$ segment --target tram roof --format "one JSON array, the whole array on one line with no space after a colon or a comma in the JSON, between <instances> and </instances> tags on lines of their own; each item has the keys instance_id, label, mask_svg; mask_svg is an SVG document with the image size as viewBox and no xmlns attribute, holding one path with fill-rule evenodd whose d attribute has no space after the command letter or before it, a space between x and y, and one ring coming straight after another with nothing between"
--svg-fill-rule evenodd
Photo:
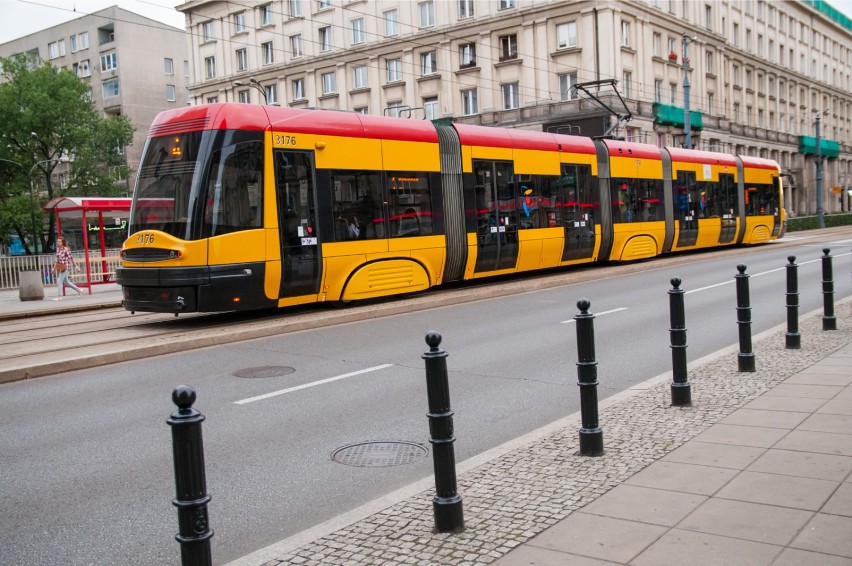
<instances>
[{"instance_id":1,"label":"tram roof","mask_svg":"<svg viewBox=\"0 0 852 566\"><path fill-rule=\"evenodd\" d=\"M748 167L762 169L768 169L778 171L780 171L779 165L776 161L769 159L750 156L739 156L745 168Z\"/></svg>"},{"instance_id":2,"label":"tram roof","mask_svg":"<svg viewBox=\"0 0 852 566\"><path fill-rule=\"evenodd\" d=\"M594 142L589 138L538 131L500 128L454 123L453 126L456 130L462 145L486 147L492 147L569 152L587 154L595 154Z\"/></svg>"},{"instance_id":3,"label":"tram roof","mask_svg":"<svg viewBox=\"0 0 852 566\"><path fill-rule=\"evenodd\" d=\"M648 159L661 161L662 157L660 149L654 145L609 139L604 139L603 142L606 146L609 152L610 156L619 157L626 157Z\"/></svg>"},{"instance_id":4,"label":"tram roof","mask_svg":"<svg viewBox=\"0 0 852 566\"><path fill-rule=\"evenodd\" d=\"M670 155L673 161L679 162L696 163L719 165L736 166L736 159L734 155L722 153L699 150L693 150L671 147L664 148Z\"/></svg>"}]
</instances>

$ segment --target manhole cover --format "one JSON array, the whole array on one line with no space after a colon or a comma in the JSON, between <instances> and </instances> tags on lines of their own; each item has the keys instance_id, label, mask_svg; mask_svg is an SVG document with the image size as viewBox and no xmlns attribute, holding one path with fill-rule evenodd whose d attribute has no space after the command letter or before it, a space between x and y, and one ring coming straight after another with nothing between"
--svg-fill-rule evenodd
<instances>
[{"instance_id":1,"label":"manhole cover","mask_svg":"<svg viewBox=\"0 0 852 566\"><path fill-rule=\"evenodd\" d=\"M409 464L427 455L429 450L421 444L404 441L371 441L347 445L337 449L331 455L333 460L341 464L358 467L388 467Z\"/></svg>"},{"instance_id":2,"label":"manhole cover","mask_svg":"<svg viewBox=\"0 0 852 566\"><path fill-rule=\"evenodd\" d=\"M242 369L234 372L233 375L242 378L266 378L283 376L295 372L294 368L285 366L262 366L264 367L248 368Z\"/></svg>"}]
</instances>

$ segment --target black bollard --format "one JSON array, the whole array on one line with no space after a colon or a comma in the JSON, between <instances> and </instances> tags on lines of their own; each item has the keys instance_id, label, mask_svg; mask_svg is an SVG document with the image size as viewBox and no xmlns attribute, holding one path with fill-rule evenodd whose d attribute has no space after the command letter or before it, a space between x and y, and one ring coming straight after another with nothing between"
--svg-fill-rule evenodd
<instances>
[{"instance_id":1,"label":"black bollard","mask_svg":"<svg viewBox=\"0 0 852 566\"><path fill-rule=\"evenodd\" d=\"M823 330L837 330L836 320L834 313L834 287L832 261L829 248L823 248L824 255L822 258L822 269L823 279L822 284L824 304Z\"/></svg>"},{"instance_id":2,"label":"black bollard","mask_svg":"<svg viewBox=\"0 0 852 566\"><path fill-rule=\"evenodd\" d=\"M686 353L687 347L684 300L684 292L680 287L681 279L677 277L671 279L672 289L668 291L670 301L670 337L672 353L673 379L671 386L671 397L673 406L691 405L691 386L688 382L687 375L687 357Z\"/></svg>"},{"instance_id":3,"label":"black bollard","mask_svg":"<svg viewBox=\"0 0 852 566\"><path fill-rule=\"evenodd\" d=\"M740 272L735 276L737 301L737 315L739 334L739 340L740 350L738 354L738 370L741 372L755 372L755 363L754 354L752 351L751 328L751 312L749 292L749 275L745 274L746 269L746 265L738 265L736 269Z\"/></svg>"},{"instance_id":4,"label":"black bollard","mask_svg":"<svg viewBox=\"0 0 852 566\"><path fill-rule=\"evenodd\" d=\"M436 532L461 532L464 528L462 497L457 493L457 487L454 450L453 413L451 409L446 361L448 354L439 347L442 340L441 334L430 330L425 338L430 350L421 356L425 361L429 412L430 442L433 447L433 464L435 476L436 494L432 501Z\"/></svg>"},{"instance_id":5,"label":"black bollard","mask_svg":"<svg viewBox=\"0 0 852 566\"><path fill-rule=\"evenodd\" d=\"M799 299L797 273L796 256L788 256L789 263L786 267L787 281L786 305L787 309L787 332L785 335L785 344L787 349L799 349L801 344L800 335L798 331L798 315Z\"/></svg>"},{"instance_id":6,"label":"black bollard","mask_svg":"<svg viewBox=\"0 0 852 566\"><path fill-rule=\"evenodd\" d=\"M192 407L196 399L196 393L191 387L183 385L176 388L172 395L172 401L179 407L166 421L172 428L172 434L176 492L176 498L172 501L178 510L179 532L175 537L181 546L181 565L186 566L210 566L212 562L210 543L213 533L209 526L207 506L211 498L206 491L206 484L201 423L205 420L204 416Z\"/></svg>"},{"instance_id":7,"label":"black bollard","mask_svg":"<svg viewBox=\"0 0 852 566\"><path fill-rule=\"evenodd\" d=\"M600 456L604 454L603 439L603 434L598 422L597 379L597 364L595 360L594 329L593 323L594 315L588 312L590 301L584 298L577 301L577 306L581 313L574 316L576 327L578 357L577 368L580 391L581 413L582 427L579 432L580 454L586 456Z\"/></svg>"}]
</instances>

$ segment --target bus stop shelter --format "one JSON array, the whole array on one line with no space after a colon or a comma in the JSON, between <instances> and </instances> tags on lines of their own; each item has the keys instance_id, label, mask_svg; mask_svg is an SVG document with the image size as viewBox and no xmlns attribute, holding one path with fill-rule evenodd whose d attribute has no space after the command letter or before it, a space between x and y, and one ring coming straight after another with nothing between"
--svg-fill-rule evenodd
<instances>
[{"instance_id":1,"label":"bus stop shelter","mask_svg":"<svg viewBox=\"0 0 852 566\"><path fill-rule=\"evenodd\" d=\"M55 215L57 236L64 236L74 252L83 251L85 270L85 282L74 281L78 286L83 285L92 293L92 285L114 282L115 268L121 264L118 253L127 234L131 203L131 198L76 197L58 197L49 201L42 209Z\"/></svg>"}]
</instances>

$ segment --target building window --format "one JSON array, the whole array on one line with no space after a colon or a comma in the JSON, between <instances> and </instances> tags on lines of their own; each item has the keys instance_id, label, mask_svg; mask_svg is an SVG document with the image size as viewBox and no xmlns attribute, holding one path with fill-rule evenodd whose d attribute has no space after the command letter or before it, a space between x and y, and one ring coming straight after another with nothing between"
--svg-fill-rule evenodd
<instances>
[{"instance_id":1,"label":"building window","mask_svg":"<svg viewBox=\"0 0 852 566\"><path fill-rule=\"evenodd\" d=\"M117 52L114 51L100 56L100 68L101 72L105 72L117 69Z\"/></svg>"},{"instance_id":2,"label":"building window","mask_svg":"<svg viewBox=\"0 0 852 566\"><path fill-rule=\"evenodd\" d=\"M704 13L704 25L707 30L713 30L712 6L709 4L705 4Z\"/></svg>"},{"instance_id":3,"label":"building window","mask_svg":"<svg viewBox=\"0 0 852 566\"><path fill-rule=\"evenodd\" d=\"M352 110L356 113L363 114L369 114L368 107L364 106L365 107L356 107Z\"/></svg>"},{"instance_id":4,"label":"building window","mask_svg":"<svg viewBox=\"0 0 852 566\"><path fill-rule=\"evenodd\" d=\"M212 20L201 24L201 34L203 42L211 41L214 39L213 24Z\"/></svg>"},{"instance_id":5,"label":"building window","mask_svg":"<svg viewBox=\"0 0 852 566\"><path fill-rule=\"evenodd\" d=\"M503 10L513 8L516 6L516 0L499 0L499 5L498 9Z\"/></svg>"},{"instance_id":6,"label":"building window","mask_svg":"<svg viewBox=\"0 0 852 566\"><path fill-rule=\"evenodd\" d=\"M104 82L102 86L103 97L104 99L113 98L119 96L119 83L118 79L111 79Z\"/></svg>"},{"instance_id":7,"label":"building window","mask_svg":"<svg viewBox=\"0 0 852 566\"><path fill-rule=\"evenodd\" d=\"M175 89L175 85L166 84L166 101L170 102L174 102L176 99Z\"/></svg>"},{"instance_id":8,"label":"building window","mask_svg":"<svg viewBox=\"0 0 852 566\"><path fill-rule=\"evenodd\" d=\"M216 78L215 57L206 57L205 61L206 79Z\"/></svg>"},{"instance_id":9,"label":"building window","mask_svg":"<svg viewBox=\"0 0 852 566\"><path fill-rule=\"evenodd\" d=\"M73 68L76 75L81 78L87 77L91 76L91 71L90 67L89 60L84 60L73 64Z\"/></svg>"},{"instance_id":10,"label":"building window","mask_svg":"<svg viewBox=\"0 0 852 566\"><path fill-rule=\"evenodd\" d=\"M661 44L661 34L655 32L652 37L652 55L655 57L662 57Z\"/></svg>"},{"instance_id":11,"label":"building window","mask_svg":"<svg viewBox=\"0 0 852 566\"><path fill-rule=\"evenodd\" d=\"M232 14L233 29L233 33L236 34L241 33L246 31L246 26L245 13L246 12L243 11Z\"/></svg>"},{"instance_id":12,"label":"building window","mask_svg":"<svg viewBox=\"0 0 852 566\"><path fill-rule=\"evenodd\" d=\"M322 95L330 95L336 93L336 76L335 72L331 72L327 73L323 73L321 76L322 84Z\"/></svg>"},{"instance_id":13,"label":"building window","mask_svg":"<svg viewBox=\"0 0 852 566\"><path fill-rule=\"evenodd\" d=\"M734 103L733 106L733 110L734 114L733 118L735 123L739 123L740 119L740 104L738 103Z\"/></svg>"},{"instance_id":14,"label":"building window","mask_svg":"<svg viewBox=\"0 0 852 566\"><path fill-rule=\"evenodd\" d=\"M49 59L54 59L60 57L59 50L59 42L52 42L48 44L48 49Z\"/></svg>"},{"instance_id":15,"label":"building window","mask_svg":"<svg viewBox=\"0 0 852 566\"><path fill-rule=\"evenodd\" d=\"M514 34L500 37L500 46L501 52L500 57L500 61L516 59L518 54L517 49L517 35Z\"/></svg>"},{"instance_id":16,"label":"building window","mask_svg":"<svg viewBox=\"0 0 852 566\"><path fill-rule=\"evenodd\" d=\"M213 104L218 103L218 96L210 96L212 97L208 97L206 101L207 101L208 104Z\"/></svg>"},{"instance_id":17,"label":"building window","mask_svg":"<svg viewBox=\"0 0 852 566\"><path fill-rule=\"evenodd\" d=\"M559 49L572 48L577 46L577 26L575 21L557 25L556 27L557 35L557 48Z\"/></svg>"},{"instance_id":18,"label":"building window","mask_svg":"<svg viewBox=\"0 0 852 566\"><path fill-rule=\"evenodd\" d=\"M420 23L421 28L431 27L435 25L434 5L433 0L428 0L418 4L419 9Z\"/></svg>"},{"instance_id":19,"label":"building window","mask_svg":"<svg viewBox=\"0 0 852 566\"><path fill-rule=\"evenodd\" d=\"M467 116L474 115L478 113L477 93L476 89L470 89L468 90L462 90L461 92L463 115Z\"/></svg>"},{"instance_id":20,"label":"building window","mask_svg":"<svg viewBox=\"0 0 852 566\"><path fill-rule=\"evenodd\" d=\"M558 75L560 92L560 100L564 101L577 99L578 97L576 90L572 89L577 83L577 75L576 71L571 73L563 74Z\"/></svg>"},{"instance_id":21,"label":"building window","mask_svg":"<svg viewBox=\"0 0 852 566\"><path fill-rule=\"evenodd\" d=\"M509 110L519 108L519 87L518 83L507 84L501 85L503 104L503 110Z\"/></svg>"},{"instance_id":22,"label":"building window","mask_svg":"<svg viewBox=\"0 0 852 566\"><path fill-rule=\"evenodd\" d=\"M358 65L353 68L354 78L353 83L355 89L366 88L368 85L367 65Z\"/></svg>"},{"instance_id":23,"label":"building window","mask_svg":"<svg viewBox=\"0 0 852 566\"><path fill-rule=\"evenodd\" d=\"M332 48L332 31L330 25L325 27L319 28L319 37L320 51L323 52L330 51Z\"/></svg>"},{"instance_id":24,"label":"building window","mask_svg":"<svg viewBox=\"0 0 852 566\"><path fill-rule=\"evenodd\" d=\"M655 79L654 94L654 100L657 102L662 102L662 95L663 81L660 79Z\"/></svg>"},{"instance_id":25,"label":"building window","mask_svg":"<svg viewBox=\"0 0 852 566\"><path fill-rule=\"evenodd\" d=\"M261 43L262 60L264 65L266 65L274 63L274 56L273 41Z\"/></svg>"},{"instance_id":26,"label":"building window","mask_svg":"<svg viewBox=\"0 0 852 566\"><path fill-rule=\"evenodd\" d=\"M399 33L399 28L398 11L394 9L395 10L390 10L383 13L384 19L385 32L385 36L395 36Z\"/></svg>"},{"instance_id":27,"label":"building window","mask_svg":"<svg viewBox=\"0 0 852 566\"><path fill-rule=\"evenodd\" d=\"M290 17L293 18L301 17L301 0L288 0L289 11Z\"/></svg>"},{"instance_id":28,"label":"building window","mask_svg":"<svg viewBox=\"0 0 852 566\"><path fill-rule=\"evenodd\" d=\"M291 48L292 58L298 58L303 56L302 46L301 35L297 34L290 37Z\"/></svg>"},{"instance_id":29,"label":"building window","mask_svg":"<svg viewBox=\"0 0 852 566\"><path fill-rule=\"evenodd\" d=\"M714 55L712 51L706 51L705 54L705 72L708 74L714 74Z\"/></svg>"},{"instance_id":30,"label":"building window","mask_svg":"<svg viewBox=\"0 0 852 566\"><path fill-rule=\"evenodd\" d=\"M474 14L474 4L473 0L459 0L459 19L473 18Z\"/></svg>"},{"instance_id":31,"label":"building window","mask_svg":"<svg viewBox=\"0 0 852 566\"><path fill-rule=\"evenodd\" d=\"M423 104L425 119L429 120L433 120L439 118L439 113L438 98L436 97L423 98Z\"/></svg>"},{"instance_id":32,"label":"building window","mask_svg":"<svg viewBox=\"0 0 852 566\"><path fill-rule=\"evenodd\" d=\"M277 103L277 89L275 84L274 84L264 86L266 97L266 103L271 105Z\"/></svg>"},{"instance_id":33,"label":"building window","mask_svg":"<svg viewBox=\"0 0 852 566\"><path fill-rule=\"evenodd\" d=\"M352 31L352 45L357 44L364 43L365 39L365 27L364 18L358 18L351 21Z\"/></svg>"},{"instance_id":34,"label":"building window","mask_svg":"<svg viewBox=\"0 0 852 566\"><path fill-rule=\"evenodd\" d=\"M238 101L241 103L246 104L250 103L250 94L248 90L243 90L238 92Z\"/></svg>"},{"instance_id":35,"label":"building window","mask_svg":"<svg viewBox=\"0 0 852 566\"><path fill-rule=\"evenodd\" d=\"M235 51L236 59L236 71L248 71L247 54L246 49L242 48Z\"/></svg>"},{"instance_id":36,"label":"building window","mask_svg":"<svg viewBox=\"0 0 852 566\"><path fill-rule=\"evenodd\" d=\"M464 68L467 67L472 67L476 65L476 47L475 43L467 43L459 46L460 63L460 67Z\"/></svg>"},{"instance_id":37,"label":"building window","mask_svg":"<svg viewBox=\"0 0 852 566\"><path fill-rule=\"evenodd\" d=\"M677 83L672 82L671 84L670 82L670 104L674 105L676 100L677 94L677 87L678 87Z\"/></svg>"},{"instance_id":38,"label":"building window","mask_svg":"<svg viewBox=\"0 0 852 566\"><path fill-rule=\"evenodd\" d=\"M305 98L304 83L304 79L299 78L292 80L292 94L293 100L300 100Z\"/></svg>"},{"instance_id":39,"label":"building window","mask_svg":"<svg viewBox=\"0 0 852 566\"><path fill-rule=\"evenodd\" d=\"M397 118L401 117L403 106L401 101L392 101L394 102L389 102L385 110L385 115Z\"/></svg>"},{"instance_id":40,"label":"building window","mask_svg":"<svg viewBox=\"0 0 852 566\"><path fill-rule=\"evenodd\" d=\"M77 36L73 34L70 38L71 53L75 53L78 51L77 42Z\"/></svg>"},{"instance_id":41,"label":"building window","mask_svg":"<svg viewBox=\"0 0 852 566\"><path fill-rule=\"evenodd\" d=\"M631 23L627 21L621 21L621 46L627 48L631 47Z\"/></svg>"},{"instance_id":42,"label":"building window","mask_svg":"<svg viewBox=\"0 0 852 566\"><path fill-rule=\"evenodd\" d=\"M707 103L708 113L712 114L713 112L714 98L714 94L712 93L708 93L707 98Z\"/></svg>"},{"instance_id":43,"label":"building window","mask_svg":"<svg viewBox=\"0 0 852 566\"><path fill-rule=\"evenodd\" d=\"M174 73L174 64L173 59L169 58L164 58L164 71L166 75L173 75Z\"/></svg>"},{"instance_id":44,"label":"building window","mask_svg":"<svg viewBox=\"0 0 852 566\"><path fill-rule=\"evenodd\" d=\"M322 10L327 9L332 7L332 3L331 0L318 0L317 3L317 8L318 10Z\"/></svg>"},{"instance_id":45,"label":"building window","mask_svg":"<svg viewBox=\"0 0 852 566\"><path fill-rule=\"evenodd\" d=\"M624 71L622 78L622 93L625 98L630 98L632 89L631 88L632 77L632 73L628 71Z\"/></svg>"},{"instance_id":46,"label":"building window","mask_svg":"<svg viewBox=\"0 0 852 566\"><path fill-rule=\"evenodd\" d=\"M273 13L271 4L267 4L259 8L260 14L260 21L262 26L271 25L273 22Z\"/></svg>"},{"instance_id":47,"label":"building window","mask_svg":"<svg viewBox=\"0 0 852 566\"><path fill-rule=\"evenodd\" d=\"M424 53L421 54L421 63L422 75L429 75L437 73L437 65L436 54L435 50L430 52Z\"/></svg>"},{"instance_id":48,"label":"building window","mask_svg":"<svg viewBox=\"0 0 852 566\"><path fill-rule=\"evenodd\" d=\"M387 82L394 82L401 81L402 77L401 60L399 59L389 59L386 61L387 75Z\"/></svg>"}]
</instances>

